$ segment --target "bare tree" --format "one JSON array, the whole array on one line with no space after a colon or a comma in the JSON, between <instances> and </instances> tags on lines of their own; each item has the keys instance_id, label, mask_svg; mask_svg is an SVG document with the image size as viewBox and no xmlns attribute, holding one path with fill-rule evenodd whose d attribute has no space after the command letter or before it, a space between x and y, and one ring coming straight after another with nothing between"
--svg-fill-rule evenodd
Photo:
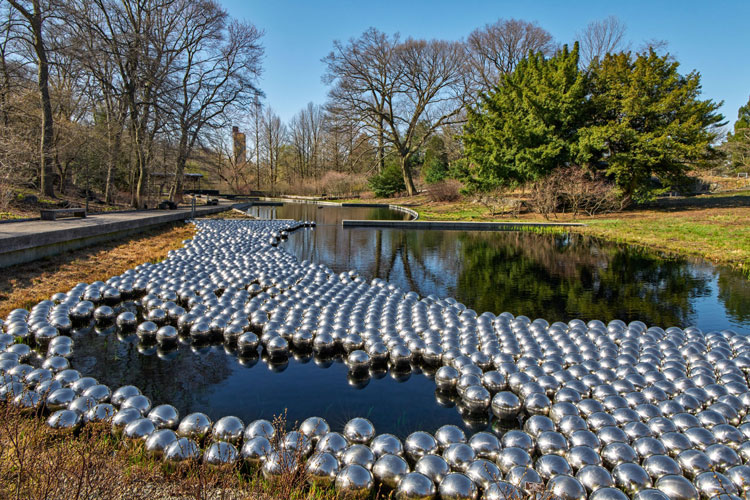
<instances>
[{"instance_id":1,"label":"bare tree","mask_svg":"<svg viewBox=\"0 0 750 500\"><path fill-rule=\"evenodd\" d=\"M551 54L555 49L552 34L535 23L514 19L501 19L496 22L474 30L468 37L467 41L472 89L477 93L486 93L493 89L499 82L500 75L511 73L521 59L525 58L530 52L541 52L546 55Z\"/></svg>"},{"instance_id":2,"label":"bare tree","mask_svg":"<svg viewBox=\"0 0 750 500\"><path fill-rule=\"evenodd\" d=\"M334 50L324 60L328 68L324 80L332 85L329 95L331 102L329 108L333 114L347 115L377 134L381 129L384 138L398 154L404 180L409 196L416 192L409 160L435 131L460 119L465 93L465 75L466 48L462 43L437 40L421 40L409 39L401 43L397 36L389 37L371 28L359 38L350 40L348 44L334 42Z\"/></svg>"},{"instance_id":3,"label":"bare tree","mask_svg":"<svg viewBox=\"0 0 750 500\"><path fill-rule=\"evenodd\" d=\"M321 107L310 102L289 122L289 138L294 149L296 172L300 179L318 176L323 135L323 123L324 113Z\"/></svg>"},{"instance_id":4,"label":"bare tree","mask_svg":"<svg viewBox=\"0 0 750 500\"><path fill-rule=\"evenodd\" d=\"M286 128L279 117L275 113L271 107L266 107L265 111L262 117L262 139L263 143L262 147L265 153L266 165L268 169L269 181L271 193L275 193L279 171L279 160L286 138Z\"/></svg>"},{"instance_id":5,"label":"bare tree","mask_svg":"<svg viewBox=\"0 0 750 500\"><path fill-rule=\"evenodd\" d=\"M625 37L627 29L626 25L616 16L609 16L607 18L589 23L582 32L576 33L580 44L580 65L585 68L590 66L591 62L602 57L608 53L613 53L627 48Z\"/></svg>"},{"instance_id":6,"label":"bare tree","mask_svg":"<svg viewBox=\"0 0 750 500\"><path fill-rule=\"evenodd\" d=\"M44 194L50 196L54 195L52 172L54 157L54 128L52 106L49 89L49 60L45 37L46 23L52 15L55 8L51 3L40 0L8 0L9 4L21 15L25 22L28 35L25 39L33 49L37 67L37 84L42 108L40 158L39 183L40 191Z\"/></svg>"},{"instance_id":7,"label":"bare tree","mask_svg":"<svg viewBox=\"0 0 750 500\"><path fill-rule=\"evenodd\" d=\"M212 0L203 0L199 2L188 2L183 11L181 53L175 64L175 70L170 84L176 87L164 93L165 107L172 110L176 118L177 132L177 160L175 178L169 197L174 200L182 191L183 176L186 163L204 128L220 129L228 127L229 108L239 109L248 107L259 92L254 82L259 75L263 49L259 42L263 33L250 23L228 22L228 14Z\"/></svg>"}]
</instances>

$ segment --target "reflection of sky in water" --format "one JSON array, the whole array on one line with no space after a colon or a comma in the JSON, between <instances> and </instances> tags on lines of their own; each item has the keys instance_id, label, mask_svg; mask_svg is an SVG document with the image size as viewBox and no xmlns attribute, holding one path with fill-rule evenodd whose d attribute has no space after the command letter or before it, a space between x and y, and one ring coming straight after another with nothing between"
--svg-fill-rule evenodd
<instances>
[{"instance_id":1,"label":"reflection of sky in water","mask_svg":"<svg viewBox=\"0 0 750 500\"><path fill-rule=\"evenodd\" d=\"M469 232L342 229L340 219L404 217L379 209L344 209L296 204L283 207L255 207L256 215L319 221L317 228L295 231L281 247L301 258L323 263L338 272L355 269L368 279L377 276L423 295L453 296L480 312L487 310L497 313L507 310L515 314L567 321L573 318L610 320L616 316L627 321L638 319L662 326L696 324L705 330L729 328L750 334L750 283L741 274L703 262L661 258L649 252L574 235L542 235L525 232ZM402 437L415 430L433 431L444 423L456 424L469 431L488 428L489 422L465 421L450 401L437 401L433 380L416 372L401 380L390 373L376 373L364 383L347 379L347 367L339 360L319 364L312 358L290 359L285 369L276 373L262 359L240 360L221 345L194 351L185 344L162 360L155 352L140 353L134 343L120 341L114 333L103 337L88 332L76 340L73 364L82 372L112 386L135 384L157 404L167 402L175 405L182 416L202 410L214 419L231 413L248 422L259 417L270 419L286 410L290 424L316 414L327 419L336 431L350 418L364 415L372 420L378 432L391 432Z\"/></svg>"},{"instance_id":2,"label":"reflection of sky in water","mask_svg":"<svg viewBox=\"0 0 750 500\"><path fill-rule=\"evenodd\" d=\"M434 431L441 425L448 423L458 425L468 431L487 428L489 421L472 421L467 424L449 400L440 405L436 399L434 381L419 372L399 375L381 370L359 379L351 379L341 358L322 361L309 355L297 359L290 357L287 364L273 370L267 361L259 358L239 360L235 353L226 352L221 344L193 352L188 345L182 345L166 359L161 359L155 352L139 353L134 344L119 341L114 333L104 338L89 332L84 339L77 339L73 362L83 373L115 388L127 384L137 385L156 404L166 402L174 405L183 416L196 411L204 412L215 420L226 415L236 415L246 423L258 418L272 419L286 411L288 423L293 424L313 415L325 418L335 430L341 430L346 421L357 416L369 417L379 432L390 432L403 437L416 430Z\"/></svg>"}]
</instances>

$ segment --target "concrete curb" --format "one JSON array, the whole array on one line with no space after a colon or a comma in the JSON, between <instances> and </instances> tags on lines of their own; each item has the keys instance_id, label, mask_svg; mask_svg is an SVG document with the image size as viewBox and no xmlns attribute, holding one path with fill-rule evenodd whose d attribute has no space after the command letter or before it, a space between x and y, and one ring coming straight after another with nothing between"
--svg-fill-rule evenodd
<instances>
[{"instance_id":1,"label":"concrete curb","mask_svg":"<svg viewBox=\"0 0 750 500\"><path fill-rule=\"evenodd\" d=\"M440 230L493 231L504 231L521 230L531 228L551 228L580 227L586 225L581 223L540 223L518 222L496 222L442 221L393 221L385 220L381 221L367 220L342 220L342 226L346 228L390 228L407 229Z\"/></svg>"}]
</instances>

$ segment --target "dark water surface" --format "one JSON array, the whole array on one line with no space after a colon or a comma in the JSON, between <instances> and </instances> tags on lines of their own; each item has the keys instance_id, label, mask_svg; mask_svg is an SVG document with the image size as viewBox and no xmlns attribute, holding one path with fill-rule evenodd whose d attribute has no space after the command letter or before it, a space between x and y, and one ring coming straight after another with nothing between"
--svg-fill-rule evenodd
<instances>
[{"instance_id":1,"label":"dark water surface","mask_svg":"<svg viewBox=\"0 0 750 500\"><path fill-rule=\"evenodd\" d=\"M282 207L253 207L255 216L317 220L318 228L294 232L282 246L300 258L322 263L338 272L353 269L368 279L379 277L423 295L452 296L477 311L509 312L555 321L575 318L639 320L662 327L697 325L706 331L727 328L750 334L750 282L739 273L702 262L662 257L655 253L575 235L555 235L520 232L484 232L342 229L341 219L387 218L404 219L406 215L381 209L323 207L307 204L288 204ZM451 401L436 397L434 382L425 373L397 374L377 370L364 380L351 380L341 359L320 360L308 355L291 357L285 365L273 365L261 358L241 359L222 345L203 347L183 345L168 353L140 346L131 339L119 339L116 333L102 336L90 331L77 341L73 364L80 370L114 387L134 383L156 403L174 403L181 415L200 410L215 419L232 413L247 422L257 418L270 419L286 410L289 423L314 415L326 418L334 430L340 430L348 419L358 416L370 417L379 432L391 432L402 437L415 430L433 431L448 422L472 431L492 427L493 421L465 420Z\"/></svg>"}]
</instances>

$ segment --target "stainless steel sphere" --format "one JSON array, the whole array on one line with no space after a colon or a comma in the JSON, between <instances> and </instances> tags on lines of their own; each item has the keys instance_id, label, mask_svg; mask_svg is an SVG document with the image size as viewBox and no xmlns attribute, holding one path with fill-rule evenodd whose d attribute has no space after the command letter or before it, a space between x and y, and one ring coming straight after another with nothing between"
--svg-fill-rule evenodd
<instances>
[{"instance_id":1,"label":"stainless steel sphere","mask_svg":"<svg viewBox=\"0 0 750 500\"><path fill-rule=\"evenodd\" d=\"M245 427L243 422L238 417L232 416L225 416L214 423L212 430L212 435L215 439L235 444L235 443L239 443L242 438Z\"/></svg>"},{"instance_id":2,"label":"stainless steel sphere","mask_svg":"<svg viewBox=\"0 0 750 500\"><path fill-rule=\"evenodd\" d=\"M666 494L670 500L699 500L700 498L698 491L692 483L683 476L673 475L667 475L658 479L655 484L655 488Z\"/></svg>"},{"instance_id":3,"label":"stainless steel sphere","mask_svg":"<svg viewBox=\"0 0 750 500\"><path fill-rule=\"evenodd\" d=\"M435 374L435 382L438 389L445 391L454 390L460 376L458 370L451 366L441 366Z\"/></svg>"},{"instance_id":4,"label":"stainless steel sphere","mask_svg":"<svg viewBox=\"0 0 750 500\"><path fill-rule=\"evenodd\" d=\"M391 454L385 454L378 458L372 467L372 472L375 480L389 488L396 489L403 476L409 473L409 466L405 460L399 456Z\"/></svg>"},{"instance_id":5,"label":"stainless steel sphere","mask_svg":"<svg viewBox=\"0 0 750 500\"><path fill-rule=\"evenodd\" d=\"M738 491L734 483L725 475L714 471L702 473L695 478L694 484L700 495L706 498L711 498L717 495L726 494L737 495Z\"/></svg>"},{"instance_id":6,"label":"stainless steel sphere","mask_svg":"<svg viewBox=\"0 0 750 500\"><path fill-rule=\"evenodd\" d=\"M684 474L689 478L696 478L700 473L712 470L713 466L710 459L701 450L691 449L681 452L676 459Z\"/></svg>"},{"instance_id":7,"label":"stainless steel sphere","mask_svg":"<svg viewBox=\"0 0 750 500\"><path fill-rule=\"evenodd\" d=\"M261 419L250 422L244 432L244 439L247 440L257 437L264 437L271 441L275 437L276 433L274 426L268 420Z\"/></svg>"},{"instance_id":8,"label":"stainless steel sphere","mask_svg":"<svg viewBox=\"0 0 750 500\"><path fill-rule=\"evenodd\" d=\"M477 457L495 461L500 453L501 449L500 440L493 434L486 432L478 432L471 437L468 443L473 449Z\"/></svg>"},{"instance_id":9,"label":"stainless steel sphere","mask_svg":"<svg viewBox=\"0 0 750 500\"><path fill-rule=\"evenodd\" d=\"M64 432L73 432L81 424L82 420L81 414L75 411L66 409L62 409L54 412L47 420L47 425L54 430Z\"/></svg>"},{"instance_id":10,"label":"stainless steel sphere","mask_svg":"<svg viewBox=\"0 0 750 500\"><path fill-rule=\"evenodd\" d=\"M601 457L597 451L587 446L577 446L570 449L565 455L566 458L575 472L587 466L593 465L597 466L602 465L602 461Z\"/></svg>"},{"instance_id":11,"label":"stainless steel sphere","mask_svg":"<svg viewBox=\"0 0 750 500\"><path fill-rule=\"evenodd\" d=\"M158 458L162 458L168 446L178 439L178 437L174 431L170 429L160 429L152 433L146 440L145 447L147 452L153 456Z\"/></svg>"},{"instance_id":12,"label":"stainless steel sphere","mask_svg":"<svg viewBox=\"0 0 750 500\"><path fill-rule=\"evenodd\" d=\"M738 494L747 496L750 491L750 466L746 465L732 467L725 472L725 474L732 482L738 490Z\"/></svg>"},{"instance_id":13,"label":"stainless steel sphere","mask_svg":"<svg viewBox=\"0 0 750 500\"><path fill-rule=\"evenodd\" d=\"M466 443L466 438L465 434L461 429L454 425L444 425L435 432L434 436L438 443L439 448L441 452L451 444L456 443Z\"/></svg>"},{"instance_id":14,"label":"stainless steel sphere","mask_svg":"<svg viewBox=\"0 0 750 500\"><path fill-rule=\"evenodd\" d=\"M496 462L502 472L507 474L513 467L520 466L529 466L532 464L532 460L528 452L521 448L513 447L509 447L502 450Z\"/></svg>"},{"instance_id":15,"label":"stainless steel sphere","mask_svg":"<svg viewBox=\"0 0 750 500\"><path fill-rule=\"evenodd\" d=\"M653 481L665 475L682 475L682 470L677 461L666 455L653 455L643 460L642 465Z\"/></svg>"},{"instance_id":16,"label":"stainless steel sphere","mask_svg":"<svg viewBox=\"0 0 750 500\"><path fill-rule=\"evenodd\" d=\"M109 402L111 395L111 391L109 387L105 385L101 384L97 384L87 388L83 391L82 395L84 396L93 398L97 403L102 403Z\"/></svg>"},{"instance_id":17,"label":"stainless steel sphere","mask_svg":"<svg viewBox=\"0 0 750 500\"><path fill-rule=\"evenodd\" d=\"M136 395L128 398L120 404L121 409L131 408L135 408L143 415L147 414L151 408L151 402L146 396L142 395Z\"/></svg>"},{"instance_id":18,"label":"stainless steel sphere","mask_svg":"<svg viewBox=\"0 0 750 500\"><path fill-rule=\"evenodd\" d=\"M134 408L130 408L126 409L120 410L112 417L111 421L112 429L116 434L123 430L127 425L136 420L142 418L141 412Z\"/></svg>"},{"instance_id":19,"label":"stainless steel sphere","mask_svg":"<svg viewBox=\"0 0 750 500\"><path fill-rule=\"evenodd\" d=\"M77 396L74 390L68 387L59 389L52 392L46 397L45 404L48 409L53 412L67 407Z\"/></svg>"},{"instance_id":20,"label":"stainless steel sphere","mask_svg":"<svg viewBox=\"0 0 750 500\"><path fill-rule=\"evenodd\" d=\"M177 342L178 336L178 332L176 328L170 325L166 325L159 328L156 333L156 340L159 344L166 345L173 345Z\"/></svg>"},{"instance_id":21,"label":"stainless steel sphere","mask_svg":"<svg viewBox=\"0 0 750 500\"><path fill-rule=\"evenodd\" d=\"M262 436L258 436L245 440L241 449L241 457L250 464L256 466L260 465L273 451L273 447L268 439Z\"/></svg>"},{"instance_id":22,"label":"stainless steel sphere","mask_svg":"<svg viewBox=\"0 0 750 500\"><path fill-rule=\"evenodd\" d=\"M373 439L370 444L370 448L375 456L376 459L386 454L390 454L399 456L403 456L404 452L404 447L400 440L395 436L391 434L380 434Z\"/></svg>"},{"instance_id":23,"label":"stainless steel sphere","mask_svg":"<svg viewBox=\"0 0 750 500\"><path fill-rule=\"evenodd\" d=\"M470 478L463 474L459 473L449 473L440 482L438 488L439 497L443 500L477 500L479 492L477 486Z\"/></svg>"},{"instance_id":24,"label":"stainless steel sphere","mask_svg":"<svg viewBox=\"0 0 750 500\"><path fill-rule=\"evenodd\" d=\"M131 422L125 426L123 434L127 438L135 440L146 440L150 434L154 432L155 428L153 422L146 418L140 418Z\"/></svg>"},{"instance_id":25,"label":"stainless steel sphere","mask_svg":"<svg viewBox=\"0 0 750 500\"><path fill-rule=\"evenodd\" d=\"M368 496L371 492L374 486L374 480L370 471L359 465L350 465L340 470L336 477L335 484L336 490L343 495L362 496Z\"/></svg>"},{"instance_id":26,"label":"stainless steel sphere","mask_svg":"<svg viewBox=\"0 0 750 500\"><path fill-rule=\"evenodd\" d=\"M458 471L465 472L471 463L476 459L476 455L473 449L468 444L462 443L452 443L444 451L442 455L451 467L451 469Z\"/></svg>"},{"instance_id":27,"label":"stainless steel sphere","mask_svg":"<svg viewBox=\"0 0 750 500\"><path fill-rule=\"evenodd\" d=\"M580 482L572 476L563 474L553 476L547 483L546 488L547 494L556 499L563 500L586 500L587 498L586 490Z\"/></svg>"},{"instance_id":28,"label":"stainless steel sphere","mask_svg":"<svg viewBox=\"0 0 750 500\"><path fill-rule=\"evenodd\" d=\"M203 413L196 412L188 415L181 420L177 429L177 434L182 437L186 437L192 439L201 440L209 434L212 428L212 422L210 418Z\"/></svg>"},{"instance_id":29,"label":"stainless steel sphere","mask_svg":"<svg viewBox=\"0 0 750 500\"><path fill-rule=\"evenodd\" d=\"M514 393L507 391L500 391L492 398L491 405L493 414L500 419L509 419L518 417L522 407L520 399Z\"/></svg>"},{"instance_id":30,"label":"stainless steel sphere","mask_svg":"<svg viewBox=\"0 0 750 500\"><path fill-rule=\"evenodd\" d=\"M657 489L645 489L640 491L633 496L633 500L670 500L668 496L663 492Z\"/></svg>"},{"instance_id":31,"label":"stainless steel sphere","mask_svg":"<svg viewBox=\"0 0 750 500\"><path fill-rule=\"evenodd\" d=\"M330 453L338 459L344 451L348 448L350 443L344 436L337 432L330 432L319 440L316 446L316 452L320 453L325 452Z\"/></svg>"},{"instance_id":32,"label":"stainless steel sphere","mask_svg":"<svg viewBox=\"0 0 750 500\"><path fill-rule=\"evenodd\" d=\"M544 484L543 480L535 470L528 466L514 466L509 469L506 474L506 481L529 494L533 489L540 489Z\"/></svg>"},{"instance_id":33,"label":"stainless steel sphere","mask_svg":"<svg viewBox=\"0 0 750 500\"><path fill-rule=\"evenodd\" d=\"M123 386L114 391L111 397L111 403L114 405L119 407L125 400L132 396L138 395L142 394L140 390L134 386L130 385L126 385L128 386ZM65 372L61 372L60 375Z\"/></svg>"},{"instance_id":34,"label":"stainless steel sphere","mask_svg":"<svg viewBox=\"0 0 750 500\"><path fill-rule=\"evenodd\" d=\"M499 468L494 463L484 459L475 459L465 471L465 474L477 484L481 489L486 490L489 486L491 484L502 480L502 474Z\"/></svg>"},{"instance_id":35,"label":"stainless steel sphere","mask_svg":"<svg viewBox=\"0 0 750 500\"><path fill-rule=\"evenodd\" d=\"M428 454L421 457L415 464L414 470L423 474L430 478L430 479L438 485L444 476L451 472L450 466L444 458L438 455L432 454Z\"/></svg>"},{"instance_id":36,"label":"stainless steel sphere","mask_svg":"<svg viewBox=\"0 0 750 500\"><path fill-rule=\"evenodd\" d=\"M84 414L84 420L87 422L111 422L117 411L113 405L108 403L99 403Z\"/></svg>"},{"instance_id":37,"label":"stainless steel sphere","mask_svg":"<svg viewBox=\"0 0 750 500\"><path fill-rule=\"evenodd\" d=\"M572 468L564 457L557 455L550 454L539 457L536 461L534 467L541 477L547 481L554 476L559 475L571 475L573 472Z\"/></svg>"},{"instance_id":38,"label":"stainless steel sphere","mask_svg":"<svg viewBox=\"0 0 750 500\"><path fill-rule=\"evenodd\" d=\"M368 444L375 436L375 429L372 423L368 419L358 417L348 421L343 430L343 434L350 443L359 444Z\"/></svg>"},{"instance_id":39,"label":"stainless steel sphere","mask_svg":"<svg viewBox=\"0 0 750 500\"><path fill-rule=\"evenodd\" d=\"M652 481L648 473L639 465L635 463L621 463L612 470L612 475L616 485L630 495L633 495L643 489L652 488Z\"/></svg>"},{"instance_id":40,"label":"stainless steel sphere","mask_svg":"<svg viewBox=\"0 0 750 500\"><path fill-rule=\"evenodd\" d=\"M200 448L196 442L189 438L185 437L181 437L168 445L164 453L164 460L169 462L176 463L198 460L201 454Z\"/></svg>"},{"instance_id":41,"label":"stainless steel sphere","mask_svg":"<svg viewBox=\"0 0 750 500\"><path fill-rule=\"evenodd\" d=\"M592 492L602 488L610 488L615 486L615 482L608 470L601 466L595 465L589 465L582 468L577 472L575 477L583 484L587 491Z\"/></svg>"},{"instance_id":42,"label":"stainless steel sphere","mask_svg":"<svg viewBox=\"0 0 750 500\"><path fill-rule=\"evenodd\" d=\"M342 466L356 464L366 468L366 469L371 470L375 462L375 456L372 451L368 446L361 444L353 444L341 454L340 459Z\"/></svg>"},{"instance_id":43,"label":"stainless steel sphere","mask_svg":"<svg viewBox=\"0 0 750 500\"><path fill-rule=\"evenodd\" d=\"M731 448L725 445L717 443L707 447L704 451L714 467L715 468L721 471L727 470L729 468L742 464L738 454Z\"/></svg>"},{"instance_id":44,"label":"stainless steel sphere","mask_svg":"<svg viewBox=\"0 0 750 500\"><path fill-rule=\"evenodd\" d=\"M425 432L418 431L409 435L404 442L404 446L406 454L413 462L415 462L424 455L431 454L437 454L439 451L439 446L437 440L431 435Z\"/></svg>"},{"instance_id":45,"label":"stainless steel sphere","mask_svg":"<svg viewBox=\"0 0 750 500\"><path fill-rule=\"evenodd\" d=\"M168 404L162 404L151 409L147 416L148 419L152 421L157 429L176 429L180 423L177 409L173 406Z\"/></svg>"},{"instance_id":46,"label":"stainless steel sphere","mask_svg":"<svg viewBox=\"0 0 750 500\"><path fill-rule=\"evenodd\" d=\"M462 400L463 406L471 412L476 412L483 413L489 408L491 401L491 394L487 389L480 385L472 385L465 390L462 395Z\"/></svg>"},{"instance_id":47,"label":"stainless steel sphere","mask_svg":"<svg viewBox=\"0 0 750 500\"><path fill-rule=\"evenodd\" d=\"M330 432L330 428L327 422L323 419L319 417L310 417L303 421L299 428L299 432L311 439L313 443L317 443L323 436Z\"/></svg>"},{"instance_id":48,"label":"stainless steel sphere","mask_svg":"<svg viewBox=\"0 0 750 500\"><path fill-rule=\"evenodd\" d=\"M412 472L404 475L399 483L395 493L396 500L428 500L435 497L437 490L432 480L428 477L418 472Z\"/></svg>"},{"instance_id":49,"label":"stainless steel sphere","mask_svg":"<svg viewBox=\"0 0 750 500\"><path fill-rule=\"evenodd\" d=\"M491 484L484 490L482 498L486 500L521 500L523 497L517 487L505 481L498 481Z\"/></svg>"},{"instance_id":50,"label":"stainless steel sphere","mask_svg":"<svg viewBox=\"0 0 750 500\"><path fill-rule=\"evenodd\" d=\"M310 458L306 464L306 470L309 483L324 487L331 486L335 481L340 468L339 463L335 457L329 453L316 453ZM258 439L266 439L264 438L255 438Z\"/></svg>"},{"instance_id":51,"label":"stainless steel sphere","mask_svg":"<svg viewBox=\"0 0 750 500\"><path fill-rule=\"evenodd\" d=\"M239 458L239 453L233 444L223 441L218 441L212 443L206 451L203 458L208 465L221 467L226 466L231 466L235 464Z\"/></svg>"},{"instance_id":52,"label":"stainless steel sphere","mask_svg":"<svg viewBox=\"0 0 750 500\"><path fill-rule=\"evenodd\" d=\"M596 490L589 495L588 498L590 500L629 500L630 497L617 488L609 487L605 487Z\"/></svg>"}]
</instances>

